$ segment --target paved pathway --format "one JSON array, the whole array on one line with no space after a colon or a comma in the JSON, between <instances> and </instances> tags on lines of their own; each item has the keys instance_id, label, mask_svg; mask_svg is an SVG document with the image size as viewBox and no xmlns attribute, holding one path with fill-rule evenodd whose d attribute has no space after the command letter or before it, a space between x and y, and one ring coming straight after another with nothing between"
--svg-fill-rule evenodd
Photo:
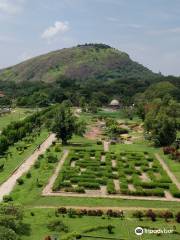
<instances>
[{"instance_id":1,"label":"paved pathway","mask_svg":"<svg viewBox=\"0 0 180 240\"><path fill-rule=\"evenodd\" d=\"M54 173L49 180L48 184L46 186L43 190L42 195L47 196L52 194L52 192L53 186L55 181L58 176L59 172L60 172L63 165L69 153L69 150L64 150L63 156L62 157L59 162L57 167L56 168Z\"/></svg>"},{"instance_id":2,"label":"paved pathway","mask_svg":"<svg viewBox=\"0 0 180 240\"><path fill-rule=\"evenodd\" d=\"M16 169L6 181L1 185L0 186L0 201L2 201L3 197L4 196L10 194L16 184L17 179L18 179L23 175L30 170L30 169L34 164L40 155L44 153L52 144L52 142L56 139L54 134L51 134L41 145L39 149L36 149L32 155L24 161L20 167Z\"/></svg>"},{"instance_id":3,"label":"paved pathway","mask_svg":"<svg viewBox=\"0 0 180 240\"><path fill-rule=\"evenodd\" d=\"M164 170L165 170L172 181L177 187L180 191L180 183L176 178L175 176L171 171L165 162L159 155L160 154L155 154L156 157L162 166Z\"/></svg>"},{"instance_id":4,"label":"paved pathway","mask_svg":"<svg viewBox=\"0 0 180 240\"><path fill-rule=\"evenodd\" d=\"M110 142L104 141L104 151L107 152L109 151L109 148Z\"/></svg>"}]
</instances>

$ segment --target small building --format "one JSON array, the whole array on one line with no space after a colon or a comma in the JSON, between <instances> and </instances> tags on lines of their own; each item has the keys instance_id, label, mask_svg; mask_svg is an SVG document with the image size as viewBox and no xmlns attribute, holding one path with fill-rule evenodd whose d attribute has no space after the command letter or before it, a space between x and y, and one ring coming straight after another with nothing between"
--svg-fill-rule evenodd
<instances>
[{"instance_id":1,"label":"small building","mask_svg":"<svg viewBox=\"0 0 180 240\"><path fill-rule=\"evenodd\" d=\"M111 101L109 105L111 108L116 109L120 108L120 102L117 100L115 99Z\"/></svg>"}]
</instances>

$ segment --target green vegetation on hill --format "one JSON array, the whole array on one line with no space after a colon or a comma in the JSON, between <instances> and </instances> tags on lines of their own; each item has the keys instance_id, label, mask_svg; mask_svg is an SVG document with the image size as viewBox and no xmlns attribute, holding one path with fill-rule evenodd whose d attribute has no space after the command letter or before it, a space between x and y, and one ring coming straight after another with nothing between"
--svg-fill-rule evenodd
<instances>
[{"instance_id":1,"label":"green vegetation on hill","mask_svg":"<svg viewBox=\"0 0 180 240\"><path fill-rule=\"evenodd\" d=\"M104 44L85 44L70 48L59 50L33 58L17 65L0 71L0 91L4 92L6 97L0 99L0 106L5 105L10 105L12 101L19 106L23 106L34 107L34 106L45 107L53 103L60 103L64 100L70 100L73 105L80 106L83 101L91 105L104 105L114 98L118 99L122 102L128 104L133 103L133 97L138 93L142 93L147 89L146 96L153 97L159 94L161 87L170 92L173 97L178 98L179 94L180 84L179 78L171 76L165 77L160 74L156 74L140 64L131 60L128 54L120 51ZM159 85L154 85L148 89L153 83L158 83L161 82L167 82Z\"/></svg>"},{"instance_id":2,"label":"green vegetation on hill","mask_svg":"<svg viewBox=\"0 0 180 240\"><path fill-rule=\"evenodd\" d=\"M152 77L156 76L151 71L139 64L131 60L127 54L103 44L87 44L85 45L80 45L76 47L55 51L38 57L36 57L17 65L1 71L0 76L0 80L9 80L17 82L28 81L36 81L53 82L57 80L62 77L73 79L83 80L90 79L100 79L107 80L121 78L130 78L135 76L139 78Z\"/></svg>"}]
</instances>

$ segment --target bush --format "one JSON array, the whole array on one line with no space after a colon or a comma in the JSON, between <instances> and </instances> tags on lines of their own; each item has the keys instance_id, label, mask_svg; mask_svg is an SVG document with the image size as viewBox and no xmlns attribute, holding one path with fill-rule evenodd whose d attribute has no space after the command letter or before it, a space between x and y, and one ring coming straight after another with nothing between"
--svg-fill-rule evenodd
<instances>
[{"instance_id":1,"label":"bush","mask_svg":"<svg viewBox=\"0 0 180 240\"><path fill-rule=\"evenodd\" d=\"M30 172L29 171L26 175L26 178L31 178L31 176L32 176Z\"/></svg>"},{"instance_id":2,"label":"bush","mask_svg":"<svg viewBox=\"0 0 180 240\"><path fill-rule=\"evenodd\" d=\"M58 145L56 145L55 150L55 152L61 152L61 147Z\"/></svg>"},{"instance_id":3,"label":"bush","mask_svg":"<svg viewBox=\"0 0 180 240\"><path fill-rule=\"evenodd\" d=\"M109 194L115 194L116 193L115 186L113 180L108 180L107 185L107 190Z\"/></svg>"},{"instance_id":4,"label":"bush","mask_svg":"<svg viewBox=\"0 0 180 240\"><path fill-rule=\"evenodd\" d=\"M68 227L60 220L52 220L47 226L50 231L63 232L67 233L68 231Z\"/></svg>"},{"instance_id":5,"label":"bush","mask_svg":"<svg viewBox=\"0 0 180 240\"><path fill-rule=\"evenodd\" d=\"M48 163L56 163L58 160L57 156L55 156L51 154L50 153L47 157Z\"/></svg>"},{"instance_id":6,"label":"bush","mask_svg":"<svg viewBox=\"0 0 180 240\"><path fill-rule=\"evenodd\" d=\"M36 161L34 165L35 170L36 169L40 168L40 162L38 161Z\"/></svg>"},{"instance_id":7,"label":"bush","mask_svg":"<svg viewBox=\"0 0 180 240\"><path fill-rule=\"evenodd\" d=\"M20 185L23 185L24 184L24 180L22 178L18 178L20 179L17 179L17 183Z\"/></svg>"},{"instance_id":8,"label":"bush","mask_svg":"<svg viewBox=\"0 0 180 240\"><path fill-rule=\"evenodd\" d=\"M80 193L85 193L85 191L84 187L76 187L75 190L75 192Z\"/></svg>"},{"instance_id":9,"label":"bush","mask_svg":"<svg viewBox=\"0 0 180 240\"><path fill-rule=\"evenodd\" d=\"M80 182L78 183L79 187L84 187L90 189L100 189L100 187L99 183L93 182L95 183L87 182Z\"/></svg>"},{"instance_id":10,"label":"bush","mask_svg":"<svg viewBox=\"0 0 180 240\"><path fill-rule=\"evenodd\" d=\"M58 208L57 211L59 214L66 214L67 213L67 209L64 207L60 207L62 208Z\"/></svg>"},{"instance_id":11,"label":"bush","mask_svg":"<svg viewBox=\"0 0 180 240\"><path fill-rule=\"evenodd\" d=\"M150 209L146 212L146 216L152 220L152 221L156 221L156 213L154 212Z\"/></svg>"},{"instance_id":12,"label":"bush","mask_svg":"<svg viewBox=\"0 0 180 240\"><path fill-rule=\"evenodd\" d=\"M97 143L96 141L97 145L102 145L102 141L97 141Z\"/></svg>"},{"instance_id":13,"label":"bush","mask_svg":"<svg viewBox=\"0 0 180 240\"><path fill-rule=\"evenodd\" d=\"M133 217L135 217L139 219L141 221L144 216L144 213L141 211L138 210L133 213Z\"/></svg>"},{"instance_id":14,"label":"bush","mask_svg":"<svg viewBox=\"0 0 180 240\"><path fill-rule=\"evenodd\" d=\"M4 202L8 202L13 201L12 197L9 195L5 195L4 197L3 195L3 200Z\"/></svg>"}]
</instances>

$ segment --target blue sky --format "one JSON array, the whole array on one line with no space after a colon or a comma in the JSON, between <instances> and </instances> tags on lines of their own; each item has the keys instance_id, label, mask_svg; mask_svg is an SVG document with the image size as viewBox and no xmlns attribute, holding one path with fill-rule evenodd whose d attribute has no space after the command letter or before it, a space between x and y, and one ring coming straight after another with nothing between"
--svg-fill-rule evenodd
<instances>
[{"instance_id":1,"label":"blue sky","mask_svg":"<svg viewBox=\"0 0 180 240\"><path fill-rule=\"evenodd\" d=\"M93 42L103 42L128 53L132 59L141 63L156 72L160 71L164 74L171 74L180 76L180 0L0 0L0 68L12 65L34 56L54 50L73 46L80 43Z\"/></svg>"}]
</instances>

